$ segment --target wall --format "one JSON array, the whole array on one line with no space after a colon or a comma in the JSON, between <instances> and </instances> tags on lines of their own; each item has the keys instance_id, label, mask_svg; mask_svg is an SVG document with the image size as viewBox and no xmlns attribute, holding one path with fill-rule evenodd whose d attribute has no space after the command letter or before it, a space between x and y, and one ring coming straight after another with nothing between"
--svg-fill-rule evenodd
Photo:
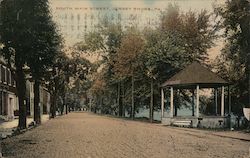
<instances>
[{"instance_id":1,"label":"wall","mask_svg":"<svg viewBox=\"0 0 250 158\"><path fill-rule=\"evenodd\" d=\"M7 120L15 119L14 118L14 112L17 108L17 103L16 88L16 84L13 75L11 71L6 65L6 64L2 58L0 58L0 115Z\"/></svg>"},{"instance_id":2,"label":"wall","mask_svg":"<svg viewBox=\"0 0 250 158\"><path fill-rule=\"evenodd\" d=\"M177 121L182 121L186 120L188 121L192 121L192 123L191 127L198 128L225 128L229 127L228 121L229 121L228 117L215 116L211 116L207 117L208 116L204 117L198 117L200 118L192 117L176 117L170 118L172 117L166 117L162 118L162 124L165 125L172 125Z\"/></svg>"}]
</instances>

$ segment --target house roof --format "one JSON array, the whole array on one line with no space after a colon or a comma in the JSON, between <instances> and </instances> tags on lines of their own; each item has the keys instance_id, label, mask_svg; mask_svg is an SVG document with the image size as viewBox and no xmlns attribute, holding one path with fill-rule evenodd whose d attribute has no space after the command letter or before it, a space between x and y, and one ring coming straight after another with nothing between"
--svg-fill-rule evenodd
<instances>
[{"instance_id":1,"label":"house roof","mask_svg":"<svg viewBox=\"0 0 250 158\"><path fill-rule=\"evenodd\" d=\"M176 87L191 88L197 85L198 85L202 88L210 88L222 86L228 84L228 82L223 79L213 72L199 63L197 62L193 62L193 63L189 65L185 68L176 74L168 80L164 82L161 86L163 87L167 87L171 86Z\"/></svg>"}]
</instances>

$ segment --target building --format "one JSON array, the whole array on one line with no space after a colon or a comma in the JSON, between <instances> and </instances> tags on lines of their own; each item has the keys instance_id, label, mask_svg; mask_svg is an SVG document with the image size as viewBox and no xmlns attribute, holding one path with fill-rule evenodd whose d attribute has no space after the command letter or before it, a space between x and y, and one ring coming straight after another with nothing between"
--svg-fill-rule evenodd
<instances>
[{"instance_id":1,"label":"building","mask_svg":"<svg viewBox=\"0 0 250 158\"><path fill-rule=\"evenodd\" d=\"M114 0L110 1L94 0L50 0L50 4L54 20L58 25L62 33L66 40L66 43L71 45L78 41L83 39L84 35L90 30L95 29L95 25L101 20L99 19L107 18L115 22L120 22L124 29L132 24L136 24L139 28L143 28L145 26L157 26L159 23L159 14L167 8L169 4L175 4L179 6L181 11L187 12L191 9L198 12L201 10L208 10L209 12L213 11L213 6L216 5L223 4L225 1L211 0L200 1L196 0L142 0L133 1L129 0Z\"/></svg>"},{"instance_id":2,"label":"building","mask_svg":"<svg viewBox=\"0 0 250 158\"><path fill-rule=\"evenodd\" d=\"M30 79L28 80L26 80L26 98L27 114L28 116L33 117L34 115L34 82ZM40 87L40 104L40 111L41 115L45 114L49 114L50 112L50 104L51 106L50 99L50 94L46 88L42 85Z\"/></svg>"},{"instance_id":3,"label":"building","mask_svg":"<svg viewBox=\"0 0 250 158\"><path fill-rule=\"evenodd\" d=\"M155 27L159 25L159 19L162 9L158 8L154 8L146 7L142 8L138 7L86 7L82 6L72 7L65 6L59 5L61 6L54 6L52 7L55 22L58 24L59 29L64 37L68 39L69 41L73 41L77 42L84 39L86 33L96 30L98 26L103 20L107 20L112 23L121 24L122 28L125 29L131 26L136 26L140 29L143 29L145 26L150 27Z\"/></svg>"},{"instance_id":4,"label":"building","mask_svg":"<svg viewBox=\"0 0 250 158\"><path fill-rule=\"evenodd\" d=\"M41 86L40 89L40 100L41 114L48 114L50 113L51 101L50 94L47 88Z\"/></svg>"},{"instance_id":5,"label":"building","mask_svg":"<svg viewBox=\"0 0 250 158\"><path fill-rule=\"evenodd\" d=\"M9 120L14 119L14 115L17 113L18 107L18 100L16 94L16 85L13 74L11 71L11 69L7 67L7 65L4 61L2 57L0 60L0 115L2 119Z\"/></svg>"}]
</instances>

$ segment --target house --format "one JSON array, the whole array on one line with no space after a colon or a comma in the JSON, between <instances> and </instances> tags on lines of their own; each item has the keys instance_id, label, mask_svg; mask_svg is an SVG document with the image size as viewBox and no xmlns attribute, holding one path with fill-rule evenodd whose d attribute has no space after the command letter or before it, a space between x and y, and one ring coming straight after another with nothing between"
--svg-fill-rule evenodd
<instances>
[{"instance_id":1,"label":"house","mask_svg":"<svg viewBox=\"0 0 250 158\"><path fill-rule=\"evenodd\" d=\"M26 96L27 114L28 116L33 117L34 115L34 82L30 79L28 80L26 80ZM50 112L50 104L51 106L50 99L50 94L47 88L45 88L42 84L40 87L40 104L40 109L41 115L45 114L49 114Z\"/></svg>"},{"instance_id":2,"label":"house","mask_svg":"<svg viewBox=\"0 0 250 158\"><path fill-rule=\"evenodd\" d=\"M47 88L46 88L42 86L40 88L40 99L41 105L40 103L41 110L41 114L48 114L50 113L51 101L50 94Z\"/></svg>"},{"instance_id":3,"label":"house","mask_svg":"<svg viewBox=\"0 0 250 158\"><path fill-rule=\"evenodd\" d=\"M0 116L2 119L9 120L14 119L15 113L18 109L18 99L16 93L16 85L13 74L10 68L7 67L7 65L3 59L1 57L0 62Z\"/></svg>"},{"instance_id":4,"label":"house","mask_svg":"<svg viewBox=\"0 0 250 158\"><path fill-rule=\"evenodd\" d=\"M16 115L17 116L19 115L18 96L17 98L16 83L13 75L13 71L9 68L8 68L6 63L4 59L0 57L0 118L8 121L14 119ZM34 82L33 82L29 72L29 69L26 65L25 69L26 87L25 101L27 112L27 116L29 117L33 117L34 115ZM41 115L44 114L49 114L50 108L50 94L46 88L42 85L40 87L40 107Z\"/></svg>"},{"instance_id":5,"label":"house","mask_svg":"<svg viewBox=\"0 0 250 158\"><path fill-rule=\"evenodd\" d=\"M26 82L26 92L25 99L27 112L27 116L33 117L34 115L34 83L29 79L27 79Z\"/></svg>"}]
</instances>

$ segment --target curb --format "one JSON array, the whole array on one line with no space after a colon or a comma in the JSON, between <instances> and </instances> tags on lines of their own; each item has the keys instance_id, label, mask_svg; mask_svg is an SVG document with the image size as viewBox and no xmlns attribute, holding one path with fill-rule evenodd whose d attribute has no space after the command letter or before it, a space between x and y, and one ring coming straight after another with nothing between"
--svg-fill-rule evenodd
<instances>
[{"instance_id":1,"label":"curb","mask_svg":"<svg viewBox=\"0 0 250 158\"><path fill-rule=\"evenodd\" d=\"M235 139L243 141L250 142L250 139L241 138L237 137L229 136L217 134L215 133L210 134L216 136L217 136L225 138L228 138Z\"/></svg>"}]
</instances>

